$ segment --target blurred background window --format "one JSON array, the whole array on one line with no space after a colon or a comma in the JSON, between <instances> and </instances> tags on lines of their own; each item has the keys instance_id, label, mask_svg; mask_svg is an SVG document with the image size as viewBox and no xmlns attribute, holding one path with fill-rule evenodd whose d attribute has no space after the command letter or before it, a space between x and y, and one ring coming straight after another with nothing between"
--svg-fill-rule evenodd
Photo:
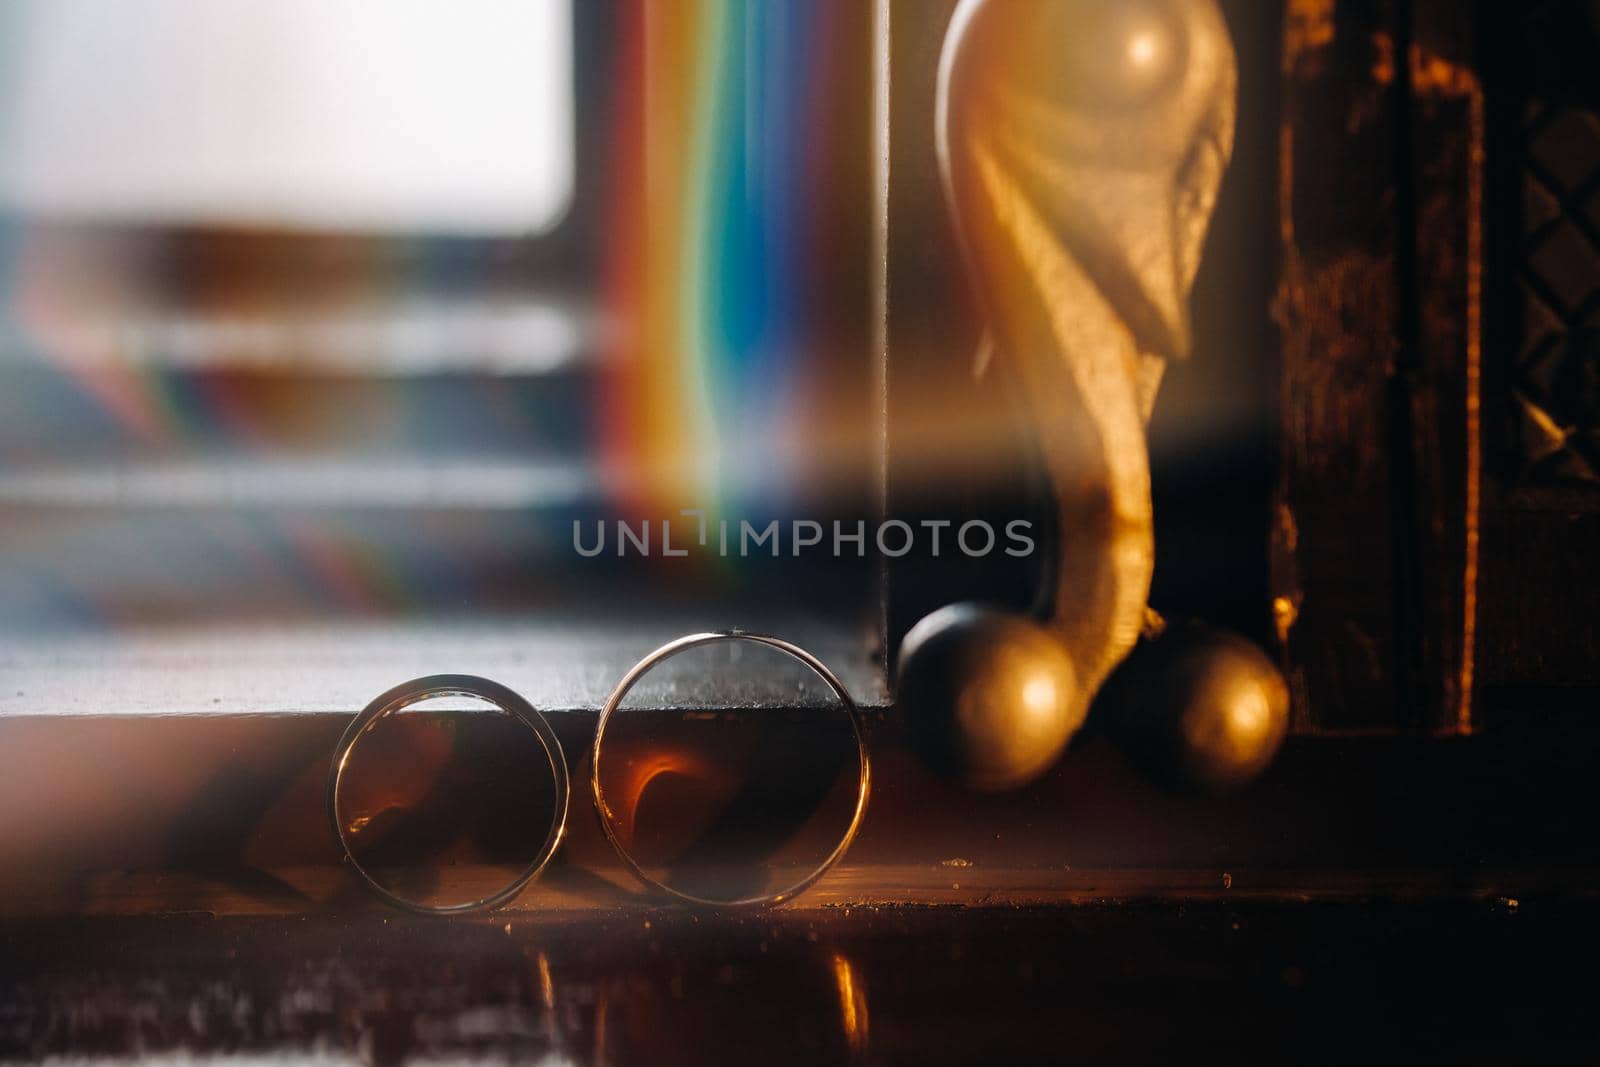
<instances>
[{"instance_id":1,"label":"blurred background window","mask_svg":"<svg viewBox=\"0 0 1600 1067\"><path fill-rule=\"evenodd\" d=\"M584 658L598 646L634 656L688 625L796 630L809 618L864 659L879 607L869 559L663 558L659 522L673 518L678 545L696 532L682 507L752 523L859 513L872 502L874 354L869 350L873 219L870 8L841 0L740 4L571 3L567 0L23 0L0 10L0 711L99 706L98 683L139 689L155 708L355 706L405 674L476 668L556 702L595 703L619 672ZM312 670L300 694L280 692L285 661L305 663L351 650L337 687ZM617 557L616 521L653 524L652 554ZM574 551L574 528L609 531L606 552L588 559ZM183 663L232 663L185 690ZM247 699L245 656L266 678Z\"/></svg>"},{"instance_id":2,"label":"blurred background window","mask_svg":"<svg viewBox=\"0 0 1600 1067\"><path fill-rule=\"evenodd\" d=\"M34 215L143 224L245 224L359 231L514 234L550 231L570 203L574 177L570 7L566 0L456 0L446 8L433 0L277 0L268 4L210 0L24 0L8 5L10 92L4 106L0 193L9 208Z\"/></svg>"}]
</instances>

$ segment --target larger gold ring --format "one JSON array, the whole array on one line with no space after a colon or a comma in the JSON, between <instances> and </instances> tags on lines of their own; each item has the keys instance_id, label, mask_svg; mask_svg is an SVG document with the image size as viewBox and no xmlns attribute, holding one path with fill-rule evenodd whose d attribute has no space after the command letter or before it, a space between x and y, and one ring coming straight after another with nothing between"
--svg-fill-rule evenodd
<instances>
[{"instance_id":1,"label":"larger gold ring","mask_svg":"<svg viewBox=\"0 0 1600 1067\"><path fill-rule=\"evenodd\" d=\"M349 725L336 748L327 786L327 809L336 835L348 861L367 886L390 903L415 913L442 915L494 908L511 900L549 863L564 837L570 793L569 775L560 742L545 717L514 691L501 684L477 676L448 674L419 678L394 687L373 700ZM450 696L478 698L519 719L537 735L549 762L555 790L555 804L546 838L536 857L513 880L489 896L459 904L430 905L403 897L384 886L356 858L339 811L341 784L353 750L359 738L386 717L423 700Z\"/></svg>"},{"instance_id":2,"label":"larger gold ring","mask_svg":"<svg viewBox=\"0 0 1600 1067\"><path fill-rule=\"evenodd\" d=\"M804 649L776 637L734 630L692 634L666 643L643 658L623 677L601 710L594 737L591 764L591 789L594 807L605 834L619 858L639 880L658 891L688 903L714 907L740 907L776 904L791 898L817 881L844 855L860 829L868 802L871 778L869 754L859 710L842 683L826 665ZM774 893L729 900L701 897L678 890L647 874L620 840L615 828L615 815L605 801L601 785L600 770L605 733L610 720L631 689L652 667L693 648L721 641L745 641L773 648L801 662L819 677L837 696L848 715L857 747L859 774L856 802L849 826L828 856L800 880Z\"/></svg>"}]
</instances>

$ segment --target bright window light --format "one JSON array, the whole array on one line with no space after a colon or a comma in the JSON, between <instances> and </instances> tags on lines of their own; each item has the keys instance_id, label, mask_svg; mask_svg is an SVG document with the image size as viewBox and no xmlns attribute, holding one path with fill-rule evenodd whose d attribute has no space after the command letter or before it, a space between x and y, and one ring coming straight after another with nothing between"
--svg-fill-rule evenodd
<instances>
[{"instance_id":1,"label":"bright window light","mask_svg":"<svg viewBox=\"0 0 1600 1067\"><path fill-rule=\"evenodd\" d=\"M0 20L0 83L0 206L29 215L144 224L253 225L317 229L485 234L538 233L552 228L565 212L574 187L571 0L20 0Z\"/></svg>"}]
</instances>

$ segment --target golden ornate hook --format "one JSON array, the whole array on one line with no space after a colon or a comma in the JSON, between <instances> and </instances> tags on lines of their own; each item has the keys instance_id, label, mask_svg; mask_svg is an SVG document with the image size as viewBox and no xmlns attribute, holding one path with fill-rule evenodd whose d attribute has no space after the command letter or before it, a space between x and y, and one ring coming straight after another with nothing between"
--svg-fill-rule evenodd
<instances>
[{"instance_id":1,"label":"golden ornate hook","mask_svg":"<svg viewBox=\"0 0 1600 1067\"><path fill-rule=\"evenodd\" d=\"M1020 380L1058 504L1060 551L1051 627L1062 640L1075 667L1078 716L1138 639L1145 617L1154 557L1146 426L1166 360L1189 355L1188 300L1203 240L1233 141L1236 71L1227 29L1213 0L1052 0L1048 3L962 0L953 17L941 60L937 106L938 149L949 204L989 327L987 344Z\"/></svg>"}]
</instances>

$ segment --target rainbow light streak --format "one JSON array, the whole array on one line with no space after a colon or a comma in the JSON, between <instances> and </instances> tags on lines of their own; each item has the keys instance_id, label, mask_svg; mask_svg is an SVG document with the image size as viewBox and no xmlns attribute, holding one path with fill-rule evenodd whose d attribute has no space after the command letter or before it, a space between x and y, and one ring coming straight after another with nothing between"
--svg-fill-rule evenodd
<instances>
[{"instance_id":1,"label":"rainbow light streak","mask_svg":"<svg viewBox=\"0 0 1600 1067\"><path fill-rule=\"evenodd\" d=\"M834 124L825 110L829 37L835 5L804 0L687 0L669 3L633 0L622 18L622 81L615 128L616 166L613 176L610 297L619 344L619 370L610 379L604 453L620 485L622 510L645 516L671 516L680 508L781 507L793 481L804 381L803 353L811 336L822 258L824 165Z\"/></svg>"}]
</instances>

